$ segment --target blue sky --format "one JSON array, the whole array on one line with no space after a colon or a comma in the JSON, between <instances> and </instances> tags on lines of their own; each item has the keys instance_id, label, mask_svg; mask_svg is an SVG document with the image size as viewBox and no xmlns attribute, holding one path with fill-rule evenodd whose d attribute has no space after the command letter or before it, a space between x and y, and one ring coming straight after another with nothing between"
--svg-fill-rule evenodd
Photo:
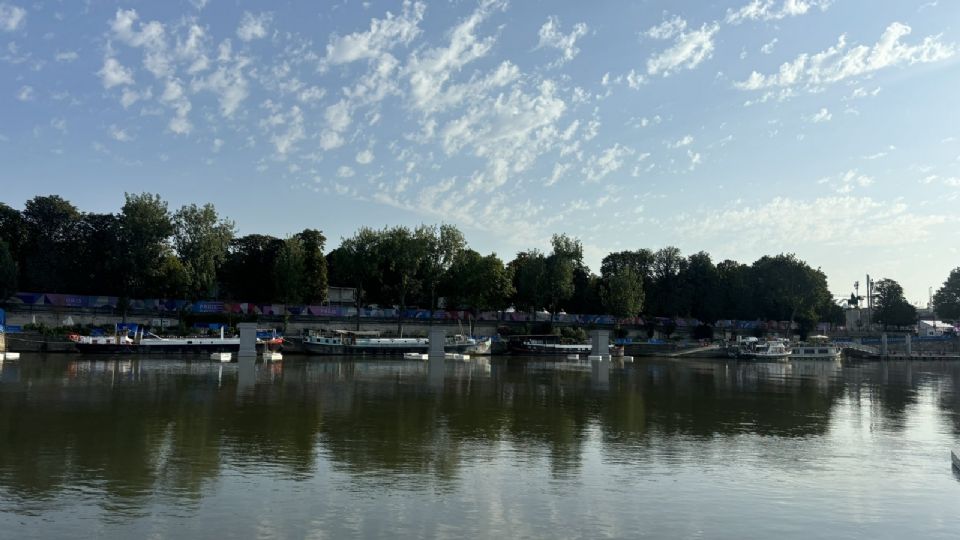
<instances>
[{"instance_id":1,"label":"blue sky","mask_svg":"<svg viewBox=\"0 0 960 540\"><path fill-rule=\"evenodd\" d=\"M547 247L550 234L562 231L582 239L588 264L596 271L608 251L671 245L747 262L767 253L792 252L828 273L833 292L843 296L866 274L900 280L912 301L924 300L960 262L956 209L960 186L960 109L957 105L960 1L777 0L589 2L524 1L324 2L242 2L219 0L100 2L0 0L0 200L19 208L33 195L59 193L86 211L117 211L126 192L157 191L173 205L209 202L235 221L241 234L260 232L283 236L311 226L326 231L332 248L358 227L445 222L459 225L474 248L510 259L520 248Z\"/></svg>"}]
</instances>

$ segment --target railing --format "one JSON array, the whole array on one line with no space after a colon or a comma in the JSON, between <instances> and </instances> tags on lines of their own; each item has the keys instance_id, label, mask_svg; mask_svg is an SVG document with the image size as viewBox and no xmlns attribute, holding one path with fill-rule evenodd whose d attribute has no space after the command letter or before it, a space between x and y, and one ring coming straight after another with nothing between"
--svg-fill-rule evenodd
<instances>
[{"instance_id":1,"label":"railing","mask_svg":"<svg viewBox=\"0 0 960 540\"><path fill-rule=\"evenodd\" d=\"M421 309L361 308L358 316L363 319L395 319L399 317L407 320L468 321L513 323L546 322L561 324L641 327L649 325L662 328L671 324L680 330L698 326L702 323L695 319L656 317L637 317L619 318L609 315L506 311L425 310ZM222 301L195 301L160 299L129 299L126 303L127 310L134 313L178 314L183 311L198 314L250 315L261 317L291 317L345 319L357 318L357 308L345 306L269 304ZM16 294L8 300L8 305L16 309L66 309L114 311L120 307L120 298L112 296L91 296L45 293L21 293ZM798 326L787 321L765 321L719 320L714 325L716 329L739 332L761 330L785 333L796 331ZM838 327L821 322L816 328L817 332L832 332Z\"/></svg>"}]
</instances>

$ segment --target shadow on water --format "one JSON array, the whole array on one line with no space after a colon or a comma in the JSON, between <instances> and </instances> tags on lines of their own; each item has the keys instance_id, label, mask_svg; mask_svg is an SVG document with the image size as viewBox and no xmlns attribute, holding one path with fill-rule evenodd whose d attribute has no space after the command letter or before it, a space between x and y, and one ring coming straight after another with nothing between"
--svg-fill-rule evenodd
<instances>
[{"instance_id":1,"label":"shadow on water","mask_svg":"<svg viewBox=\"0 0 960 540\"><path fill-rule=\"evenodd\" d=\"M552 474L561 478L580 471L591 436L608 455L641 463L652 450L679 460L697 454L697 445L681 444L685 440L710 440L748 434L763 437L798 438L823 436L830 428L831 416L840 400L873 404L879 420L892 430L903 429L905 411L917 401L919 386L932 388L955 433L960 433L958 366L945 363L844 364L823 362L747 363L733 361L649 359L611 367L598 381L596 369L545 369L545 364L517 359L438 364L381 360L331 359L288 359L281 363L214 363L208 361L26 357L16 365L5 364L0 372L0 491L18 499L5 505L24 512L30 501L44 501L78 489L101 494L94 499L105 509L134 517L157 496L195 507L225 470L265 474L296 480L312 478L321 460L360 483L414 489L454 486L464 465L492 459L507 446L516 462L546 462Z\"/></svg>"}]
</instances>

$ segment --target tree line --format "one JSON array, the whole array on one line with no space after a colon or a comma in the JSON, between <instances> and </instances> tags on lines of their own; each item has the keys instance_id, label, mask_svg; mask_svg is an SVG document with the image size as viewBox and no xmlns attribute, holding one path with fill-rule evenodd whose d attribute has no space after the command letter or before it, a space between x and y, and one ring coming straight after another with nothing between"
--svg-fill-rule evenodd
<instances>
[{"instance_id":1,"label":"tree line","mask_svg":"<svg viewBox=\"0 0 960 540\"><path fill-rule=\"evenodd\" d=\"M675 247L614 252L604 257L598 275L585 266L581 241L563 234L553 235L549 252L533 249L520 252L507 262L494 253L484 255L470 248L460 230L450 224L376 229L362 227L327 253L323 232L309 228L285 238L259 234L238 236L233 222L219 215L213 205L186 205L173 211L158 194L126 194L122 208L115 214L82 212L60 196L38 196L26 202L22 212L0 202L0 294L4 299L17 290L144 298L216 299L262 303L312 304L325 302L328 283L355 288L357 305L460 309L477 311L500 310L513 306L518 310L581 313L604 313L622 317L648 316L689 317L710 323L720 319L793 321L808 329L820 321L843 323L842 309L830 295L825 274L791 254L764 256L749 265L728 259L715 263L706 251L685 256ZM910 324L916 318L896 281L878 281L877 321L895 325ZM956 269L935 299L944 317L960 315L960 292L960 269Z\"/></svg>"}]
</instances>

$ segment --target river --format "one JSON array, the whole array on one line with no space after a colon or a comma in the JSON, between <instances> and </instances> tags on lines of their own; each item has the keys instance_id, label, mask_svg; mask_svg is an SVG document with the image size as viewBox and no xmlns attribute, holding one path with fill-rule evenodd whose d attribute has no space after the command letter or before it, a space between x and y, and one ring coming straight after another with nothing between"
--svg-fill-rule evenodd
<instances>
[{"instance_id":1,"label":"river","mask_svg":"<svg viewBox=\"0 0 960 540\"><path fill-rule=\"evenodd\" d=\"M651 358L612 367L607 375L581 364L510 358L444 364L378 360L288 358L278 363L219 363L173 359L92 359L78 356L26 355L0 365L0 538L752 538L956 538L960 531L960 481L951 469L949 451L960 439L960 363L880 363L801 361L769 363Z\"/></svg>"}]
</instances>

